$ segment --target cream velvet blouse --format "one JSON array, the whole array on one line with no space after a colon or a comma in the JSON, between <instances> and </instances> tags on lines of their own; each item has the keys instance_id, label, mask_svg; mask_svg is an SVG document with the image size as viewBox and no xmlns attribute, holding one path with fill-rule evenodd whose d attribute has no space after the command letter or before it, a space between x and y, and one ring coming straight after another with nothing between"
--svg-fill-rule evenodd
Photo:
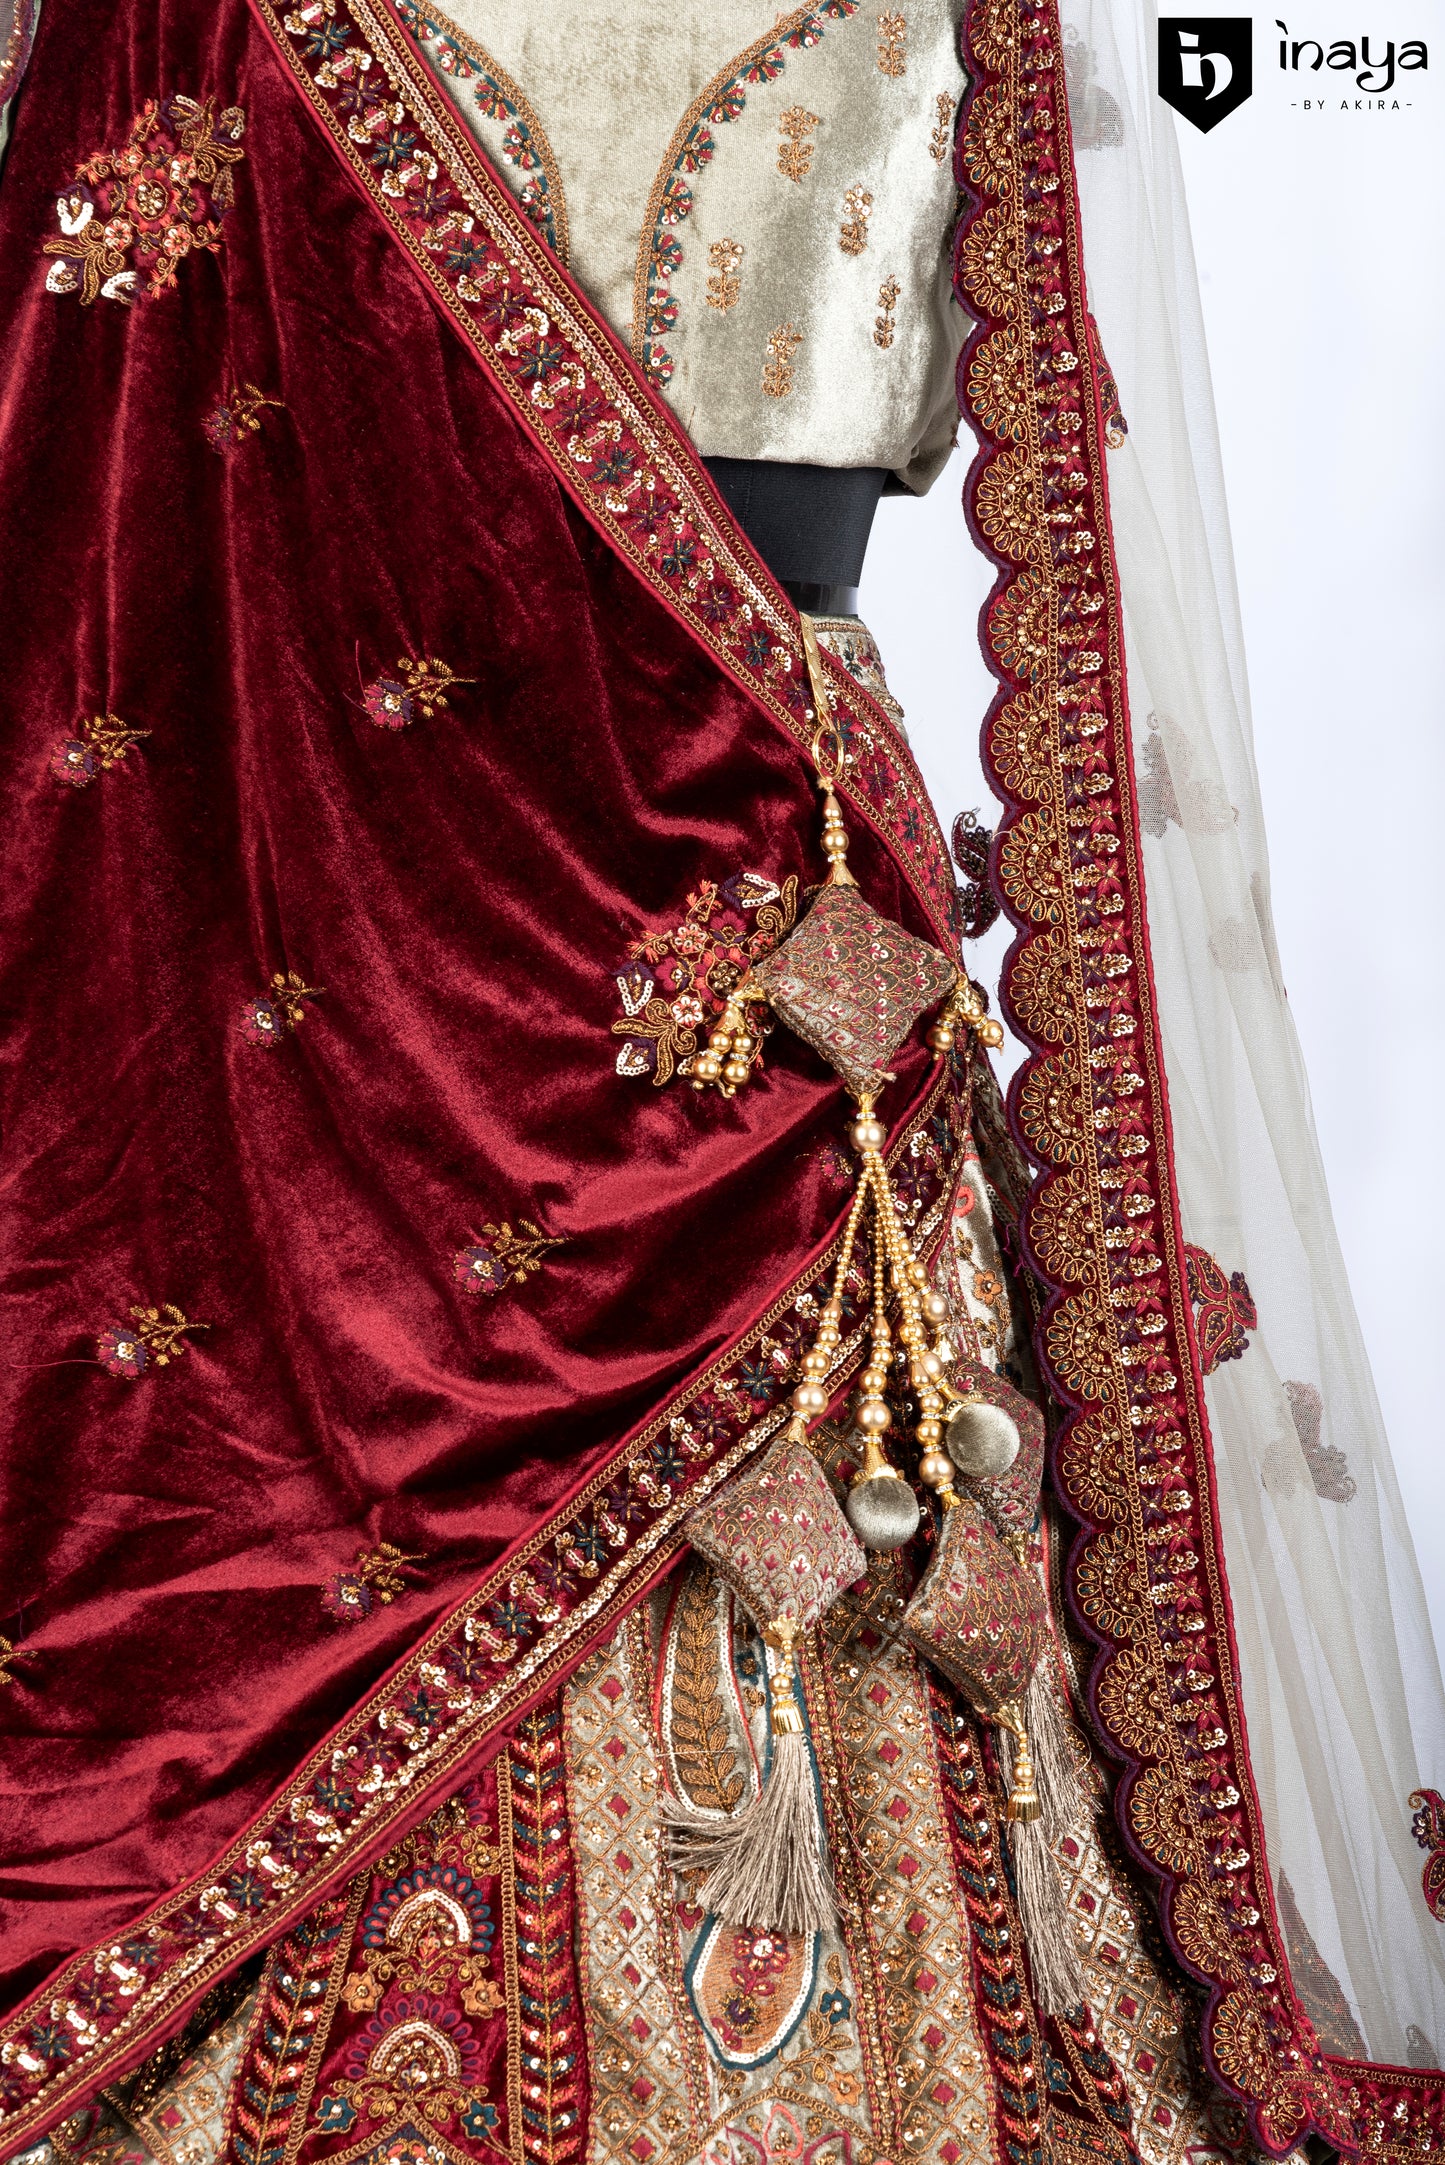
<instances>
[{"instance_id":1,"label":"cream velvet blouse","mask_svg":"<svg viewBox=\"0 0 1445 2165\"><path fill-rule=\"evenodd\" d=\"M922 493L947 459L958 421L952 377L966 322L950 294L950 250L958 203L952 168L954 129L965 80L958 53L960 0L916 0L881 10L870 0L825 0L775 16L762 0L452 0L453 16L407 1L408 27L472 131L574 275L664 393L702 455L888 469Z\"/></svg>"}]
</instances>

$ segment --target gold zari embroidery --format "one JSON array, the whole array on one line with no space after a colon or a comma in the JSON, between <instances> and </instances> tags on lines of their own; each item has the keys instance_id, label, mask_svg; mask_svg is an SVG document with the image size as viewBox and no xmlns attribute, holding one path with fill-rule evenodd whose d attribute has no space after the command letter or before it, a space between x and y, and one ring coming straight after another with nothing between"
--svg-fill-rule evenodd
<instances>
[{"instance_id":1,"label":"gold zari embroidery","mask_svg":"<svg viewBox=\"0 0 1445 2165\"><path fill-rule=\"evenodd\" d=\"M736 305L741 295L741 282L738 275L745 252L744 245L731 238L725 238L711 244L708 253L711 274L707 281L706 300L709 307L723 314Z\"/></svg>"},{"instance_id":2,"label":"gold zari embroidery","mask_svg":"<svg viewBox=\"0 0 1445 2165\"><path fill-rule=\"evenodd\" d=\"M840 226L838 245L844 254L855 255L863 253L868 244L868 222L872 214L873 198L871 192L856 184L847 190L845 197L846 216Z\"/></svg>"},{"instance_id":3,"label":"gold zari embroidery","mask_svg":"<svg viewBox=\"0 0 1445 2165\"><path fill-rule=\"evenodd\" d=\"M794 356L803 342L803 335L790 322L777 327L769 338L767 348L770 359L765 363L762 374L762 388L768 396L779 399L790 395L794 387Z\"/></svg>"},{"instance_id":4,"label":"gold zari embroidery","mask_svg":"<svg viewBox=\"0 0 1445 2165\"><path fill-rule=\"evenodd\" d=\"M783 140L779 144L777 154L777 169L785 178L800 184L810 170L816 145L809 139L820 124L818 116L799 106L790 106L779 115L779 126Z\"/></svg>"},{"instance_id":5,"label":"gold zari embroidery","mask_svg":"<svg viewBox=\"0 0 1445 2165\"><path fill-rule=\"evenodd\" d=\"M906 34L906 17L901 11L891 10L880 14L878 20L877 64L879 71L887 77L894 79L901 78L907 71Z\"/></svg>"}]
</instances>

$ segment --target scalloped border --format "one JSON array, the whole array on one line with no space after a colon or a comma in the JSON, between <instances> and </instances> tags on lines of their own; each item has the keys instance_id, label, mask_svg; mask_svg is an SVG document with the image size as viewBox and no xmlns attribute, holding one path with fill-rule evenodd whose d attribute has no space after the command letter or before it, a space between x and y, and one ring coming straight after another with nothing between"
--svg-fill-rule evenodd
<instances>
[{"instance_id":1,"label":"scalloped border","mask_svg":"<svg viewBox=\"0 0 1445 2165\"><path fill-rule=\"evenodd\" d=\"M1057 0L972 0L964 30L974 78L957 144L956 175L972 201L955 246L955 293L978 323L959 360L959 399L981 443L964 495L973 537L1001 569L979 624L985 660L1001 686L983 726L983 762L1006 809L990 861L996 891L1019 933L1003 968L1003 1003L1029 1054L1010 1088L1009 1124L1038 1174L1021 1221L1024 1250L1049 1293L1037 1334L1040 1363L1066 1415L1054 1444L1055 1483L1080 1526L1065 1571L1071 1609L1096 1650L1088 1697L1101 1734L1124 1764L1115 1806L1128 1849L1160 1883L1160 1915L1175 1956L1209 1990L1202 2039L1211 2074L1245 2106L1256 2141L1279 2156L1314 2132L1347 2151L1358 2147L1352 2116L1294 1993L1264 1857L1263 1828L1250 1768L1196 1336L1188 1296L1146 916L1118 592L1108 515L1104 420L1089 333Z\"/></svg>"}]
</instances>

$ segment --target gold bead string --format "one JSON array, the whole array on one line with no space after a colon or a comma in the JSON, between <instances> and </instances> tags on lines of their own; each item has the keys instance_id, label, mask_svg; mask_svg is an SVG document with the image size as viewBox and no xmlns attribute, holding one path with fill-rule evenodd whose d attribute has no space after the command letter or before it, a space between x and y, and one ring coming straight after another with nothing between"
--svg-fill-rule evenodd
<instances>
[{"instance_id":1,"label":"gold bead string","mask_svg":"<svg viewBox=\"0 0 1445 2165\"><path fill-rule=\"evenodd\" d=\"M861 1178L846 1222L830 1295L821 1312L820 1321L812 1346L800 1361L803 1379L791 1396L794 1418L790 1428L795 1440L806 1440L807 1423L825 1411L829 1396L824 1382L841 1340L844 1286L852 1263L858 1230L868 1196L867 1180Z\"/></svg>"}]
</instances>

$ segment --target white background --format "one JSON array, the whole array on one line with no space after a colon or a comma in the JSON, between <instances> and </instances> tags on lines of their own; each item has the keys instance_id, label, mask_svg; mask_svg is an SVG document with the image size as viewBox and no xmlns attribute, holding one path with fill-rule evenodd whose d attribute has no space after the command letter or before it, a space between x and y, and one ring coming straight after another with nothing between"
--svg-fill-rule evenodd
<instances>
[{"instance_id":1,"label":"white background","mask_svg":"<svg viewBox=\"0 0 1445 2165\"><path fill-rule=\"evenodd\" d=\"M1220 427L1248 657L1279 951L1308 1067L1334 1209L1431 1606L1437 1646L1445 1646L1445 1240L1445 662L1445 284L1438 188L1445 134L1445 6L1438 0L1317 0L1283 9L1292 38L1427 40L1430 70L1396 76L1397 108L1354 110L1355 82L1337 73L1280 73L1273 15L1255 16L1255 96L1206 136L1177 120ZM979 655L976 624L992 571L972 547L958 507L967 446L924 502L884 500L861 596L945 825L966 805L997 817L978 759L979 725L995 686ZM981 945L974 971L992 987L1010 935L1002 925Z\"/></svg>"}]
</instances>

